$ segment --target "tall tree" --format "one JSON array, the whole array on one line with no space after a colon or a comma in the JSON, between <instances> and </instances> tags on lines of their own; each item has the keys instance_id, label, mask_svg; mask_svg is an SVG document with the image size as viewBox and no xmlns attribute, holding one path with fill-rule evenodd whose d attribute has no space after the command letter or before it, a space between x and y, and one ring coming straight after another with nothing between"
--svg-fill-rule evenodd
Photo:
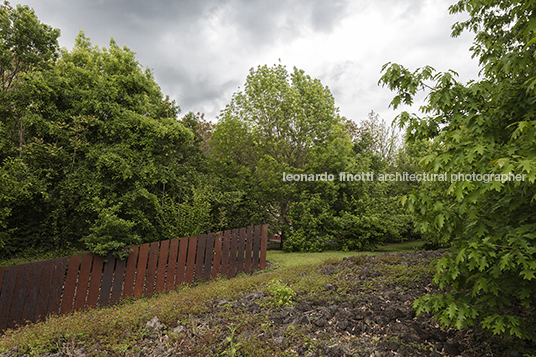
<instances>
[{"instance_id":1,"label":"tall tree","mask_svg":"<svg viewBox=\"0 0 536 357\"><path fill-rule=\"evenodd\" d=\"M410 139L429 138L434 140L437 148L423 160L431 172L451 174L451 182L430 182L406 198L405 205L419 220L421 229L434 232L451 243L451 249L438 263L434 281L442 288L449 288L443 293L426 296L416 301L417 312L430 311L436 314L443 325L449 324L461 328L478 324L494 333L536 340L536 217L535 213L536 182L536 3L532 1L482 0L461 0L450 8L451 13L467 12L470 18L453 26L453 37L466 30L475 32L476 36L471 50L480 63L482 79L462 84L455 79L455 72L437 73L429 67L411 71L397 64L386 64L381 82L398 93L391 103L395 108L401 103L411 104L418 90L429 89L426 105L421 108L422 117L403 112L398 118L400 125L407 125Z\"/></svg>"},{"instance_id":2,"label":"tall tree","mask_svg":"<svg viewBox=\"0 0 536 357\"><path fill-rule=\"evenodd\" d=\"M11 204L25 198L31 191L35 190L32 180L27 180L27 169L24 165L13 158L22 158L26 139L26 127L24 97L21 88L24 84L26 79L31 78L37 71L49 67L58 54L58 44L59 30L40 23L33 10L26 6L18 5L14 8L5 0L0 6L0 163L1 167L0 174L0 252L8 244L13 228L6 222L12 212ZM9 174L2 169L8 168Z\"/></svg>"},{"instance_id":3,"label":"tall tree","mask_svg":"<svg viewBox=\"0 0 536 357\"><path fill-rule=\"evenodd\" d=\"M305 186L298 182L293 182L285 179L282 174L320 174L326 172L338 172L344 167L351 151L351 144L343 129L342 122L330 91L317 79L313 79L301 70L295 68L290 74L284 65L279 64L272 67L262 66L250 70L243 90L234 94L231 101L221 113L213 135L213 157L220 171L244 183L248 196L257 201L260 206L256 214L260 216L269 213L283 233L288 233L291 223L288 219L290 205L298 199ZM317 189L323 185L317 185Z\"/></svg>"},{"instance_id":4,"label":"tall tree","mask_svg":"<svg viewBox=\"0 0 536 357\"><path fill-rule=\"evenodd\" d=\"M400 130L397 125L390 125L374 111L368 113L367 118L356 123L351 120L346 120L345 125L348 132L354 145L354 151L359 152L368 151L377 156L379 160L392 164L396 160L401 144L401 139Z\"/></svg>"},{"instance_id":5,"label":"tall tree","mask_svg":"<svg viewBox=\"0 0 536 357\"><path fill-rule=\"evenodd\" d=\"M20 105L21 96L20 88L25 79L37 71L51 65L58 54L58 39L60 31L40 22L32 9L27 6L18 5L14 8L5 0L0 7L0 131L2 135L0 148L5 150L12 147L5 141L10 140L17 143L18 154L21 158L25 141L24 107ZM5 158L1 155L0 160Z\"/></svg>"}]
</instances>

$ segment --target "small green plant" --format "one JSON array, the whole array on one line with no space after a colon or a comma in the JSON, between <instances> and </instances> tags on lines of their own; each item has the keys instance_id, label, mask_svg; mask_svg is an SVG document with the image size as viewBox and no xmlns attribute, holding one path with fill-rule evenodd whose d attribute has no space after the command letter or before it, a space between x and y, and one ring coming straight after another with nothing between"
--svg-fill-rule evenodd
<instances>
[{"instance_id":1,"label":"small green plant","mask_svg":"<svg viewBox=\"0 0 536 357\"><path fill-rule=\"evenodd\" d=\"M291 306L292 302L296 295L296 292L292 288L285 284L280 281L281 280L276 279L271 281L270 285L268 287L268 291L273 297L272 304L276 307Z\"/></svg>"},{"instance_id":2,"label":"small green plant","mask_svg":"<svg viewBox=\"0 0 536 357\"><path fill-rule=\"evenodd\" d=\"M226 337L226 340L229 344L229 348L224 351L223 351L221 355L225 355L232 356L232 357L236 356L238 349L241 347L242 343L240 342L236 342L234 338L238 326L232 325L229 327L230 331L230 335Z\"/></svg>"}]
</instances>

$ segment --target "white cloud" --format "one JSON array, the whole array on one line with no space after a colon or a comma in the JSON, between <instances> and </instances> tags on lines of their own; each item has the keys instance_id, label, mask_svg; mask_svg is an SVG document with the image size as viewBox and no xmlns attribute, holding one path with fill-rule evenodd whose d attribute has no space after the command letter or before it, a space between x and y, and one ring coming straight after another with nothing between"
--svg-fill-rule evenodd
<instances>
[{"instance_id":1,"label":"white cloud","mask_svg":"<svg viewBox=\"0 0 536 357\"><path fill-rule=\"evenodd\" d=\"M394 93L377 85L382 65L390 61L402 64L412 69L429 64L439 70L456 69L464 81L477 76L476 62L470 59L469 49L472 37L468 34L457 39L450 38L450 27L459 17L448 15L449 0L364 0L360 1L308 0L295 1L285 0L263 1L241 0L213 1L177 0L136 1L112 0L95 2L64 0L27 0L42 21L62 30L61 46L71 47L78 29L83 29L95 44L106 46L112 36L120 46L124 44L136 52L139 63L154 70L154 74L164 93L170 95L186 111L204 112L209 119L214 119L246 78L249 68L277 63L279 59L291 69L295 66L329 86L343 115L354 120L364 119L371 109L389 121L396 115L387 107Z\"/></svg>"}]
</instances>

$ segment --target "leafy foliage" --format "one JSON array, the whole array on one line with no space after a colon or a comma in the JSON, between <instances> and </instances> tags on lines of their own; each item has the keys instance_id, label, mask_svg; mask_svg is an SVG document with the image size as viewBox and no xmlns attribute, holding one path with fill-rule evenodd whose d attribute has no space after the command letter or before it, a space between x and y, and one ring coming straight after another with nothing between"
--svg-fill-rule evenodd
<instances>
[{"instance_id":1,"label":"leafy foliage","mask_svg":"<svg viewBox=\"0 0 536 357\"><path fill-rule=\"evenodd\" d=\"M17 118L23 139L16 135L4 143L2 173L4 178L1 199L3 203L1 245L3 254L8 255L33 248L40 250L61 249L71 246L80 247L82 243L93 252L101 254L143 241L154 241L208 230L210 214L201 192L195 188L198 178L195 172L201 154L189 155L194 133L176 120L179 108L163 96L150 71L142 70L129 48L121 48L111 39L109 50L92 45L90 40L80 32L72 51L63 50L59 59L49 65L22 77L10 108L3 102L1 106L7 114L3 121L5 130L11 132L9 121ZM30 14L34 14L28 8L18 8Z\"/></svg>"},{"instance_id":2,"label":"leafy foliage","mask_svg":"<svg viewBox=\"0 0 536 357\"><path fill-rule=\"evenodd\" d=\"M272 302L273 306L278 307L292 306L293 300L296 296L296 292L289 286L285 284L278 279L273 279L268 286L268 291L272 296Z\"/></svg>"},{"instance_id":3,"label":"leafy foliage","mask_svg":"<svg viewBox=\"0 0 536 357\"><path fill-rule=\"evenodd\" d=\"M350 150L350 144L343 130L342 124L329 89L297 68L290 74L283 65L276 65L272 67L262 66L251 70L247 78L244 90L234 94L230 104L222 111L214 132L212 157L220 173L234 181L247 194L248 198L259 203L256 210L257 215L267 214L274 218L273 227L282 230L286 239L291 223L288 216L292 203L297 202L304 189L299 183L282 180L283 173L323 173L327 171L335 171L344 166ZM312 193L320 188L311 186Z\"/></svg>"},{"instance_id":4,"label":"leafy foliage","mask_svg":"<svg viewBox=\"0 0 536 357\"><path fill-rule=\"evenodd\" d=\"M418 90L429 89L426 105L421 108L424 117L402 113L398 118L399 124L408 126L409 139L432 138L437 146L423 161L430 171L481 175L468 180L457 177L451 182L429 182L407 197L404 204L418 218L420 229L437 235L452 245L451 252L438 263L434 281L442 288L450 287L447 293L423 297L415 303L418 312L433 311L442 323L459 328L479 324L493 333L516 336L534 340L536 321L536 223L534 213L536 166L535 128L536 74L534 63L536 52L536 23L534 17L534 2L486 1L462 0L450 7L451 13L468 12L470 19L453 25L453 36L469 29L477 34L471 49L480 62L482 79L463 84L457 81L455 72L437 73L429 66L412 72L398 64L386 64L381 82L398 93L391 103L396 108L400 103L411 104Z\"/></svg>"}]
</instances>

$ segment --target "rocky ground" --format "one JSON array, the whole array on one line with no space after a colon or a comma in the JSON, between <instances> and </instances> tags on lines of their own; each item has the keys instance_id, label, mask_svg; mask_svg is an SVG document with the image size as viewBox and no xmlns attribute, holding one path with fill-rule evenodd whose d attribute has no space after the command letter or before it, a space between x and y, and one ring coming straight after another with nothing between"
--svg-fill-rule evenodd
<instances>
[{"instance_id":1,"label":"rocky ground","mask_svg":"<svg viewBox=\"0 0 536 357\"><path fill-rule=\"evenodd\" d=\"M253 292L236 301L214 299L206 303L208 311L201 315L190 315L176 326L164 326L155 318L147 323L147 334L133 350L123 354L135 356L209 356L213 355L246 356L426 356L434 357L447 356L490 356L529 357L536 354L536 346L524 342L503 340L489 336L477 329L460 331L441 328L430 315L424 314L417 316L412 308L413 301L418 297L435 291L429 264L432 260L441 256L443 252L417 252L412 253L354 257L345 259L338 263L324 265L313 272L323 281L318 292L297 292L293 306L275 307L271 296L264 291ZM74 345L50 356L86 355L87 351Z\"/></svg>"}]
</instances>

